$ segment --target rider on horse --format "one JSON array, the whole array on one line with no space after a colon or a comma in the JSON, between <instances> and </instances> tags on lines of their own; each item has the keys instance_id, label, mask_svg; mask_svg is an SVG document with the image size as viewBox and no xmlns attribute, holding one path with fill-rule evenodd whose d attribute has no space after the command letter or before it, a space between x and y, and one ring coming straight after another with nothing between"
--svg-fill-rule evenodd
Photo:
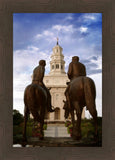
<instances>
[{"instance_id":1,"label":"rider on horse","mask_svg":"<svg viewBox=\"0 0 115 160\"><path fill-rule=\"evenodd\" d=\"M66 104L66 108L68 105L69 109L71 108L69 95L68 91L69 92L70 85L72 80L75 78L79 77L80 76L86 76L86 70L85 66L81 63L79 61L79 57L78 56L74 56L73 58L72 56L72 61L69 65L69 68L67 73L68 77L70 80L69 84L67 81L68 88L67 86L65 93L66 99L66 100L68 104L67 106Z\"/></svg>"},{"instance_id":2,"label":"rider on horse","mask_svg":"<svg viewBox=\"0 0 115 160\"><path fill-rule=\"evenodd\" d=\"M44 83L43 82L44 75L45 71L45 67L46 63L45 60L41 60L40 59L39 64L33 71L33 78L32 83L37 84L44 88L47 94L48 98L47 103L47 107L49 112L54 112L54 109L52 109L51 102L51 96L48 89L46 87Z\"/></svg>"}]
</instances>

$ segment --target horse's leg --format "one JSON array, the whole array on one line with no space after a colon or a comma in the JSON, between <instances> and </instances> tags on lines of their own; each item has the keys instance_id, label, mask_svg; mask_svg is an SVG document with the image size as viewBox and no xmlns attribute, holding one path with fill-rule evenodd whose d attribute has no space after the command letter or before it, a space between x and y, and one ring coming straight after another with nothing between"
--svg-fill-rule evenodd
<instances>
[{"instance_id":1,"label":"horse's leg","mask_svg":"<svg viewBox=\"0 0 115 160\"><path fill-rule=\"evenodd\" d=\"M74 127L75 118L74 115L74 109L72 109L70 110L72 123L73 127Z\"/></svg>"},{"instance_id":2,"label":"horse's leg","mask_svg":"<svg viewBox=\"0 0 115 160\"><path fill-rule=\"evenodd\" d=\"M38 122L39 127L40 131L40 134L39 139L42 140L43 140L43 129L44 119L42 118L44 118L41 113L40 111L40 115L37 110L33 110L35 111L31 111L32 114L34 118L35 123L36 122ZM40 125L39 126L39 124L40 124Z\"/></svg>"},{"instance_id":3,"label":"horse's leg","mask_svg":"<svg viewBox=\"0 0 115 160\"><path fill-rule=\"evenodd\" d=\"M95 130L95 135L97 136L98 129L97 120L97 113L96 109L95 104L93 106L95 107L89 107L89 111L92 116L94 120Z\"/></svg>"},{"instance_id":4,"label":"horse's leg","mask_svg":"<svg viewBox=\"0 0 115 160\"><path fill-rule=\"evenodd\" d=\"M43 126L44 124L44 118L41 118L40 127L40 140L43 140L44 138Z\"/></svg>"},{"instance_id":5,"label":"horse's leg","mask_svg":"<svg viewBox=\"0 0 115 160\"><path fill-rule=\"evenodd\" d=\"M82 106L81 108L79 104L76 100L73 104L76 111L76 115L77 119L76 123L74 127L74 131L73 129L74 133L73 133L75 137L75 139L79 140L81 137L81 118L82 110Z\"/></svg>"},{"instance_id":6,"label":"horse's leg","mask_svg":"<svg viewBox=\"0 0 115 160\"><path fill-rule=\"evenodd\" d=\"M41 108L40 115L41 118L40 123L40 138L42 141L44 137L43 133L44 135L43 128L44 123L45 111L45 106L44 104Z\"/></svg>"},{"instance_id":7,"label":"horse's leg","mask_svg":"<svg viewBox=\"0 0 115 160\"><path fill-rule=\"evenodd\" d=\"M94 120L95 128L95 133L97 136L97 114L95 102L96 93L95 86L94 82L88 79L85 81L84 82L84 87L85 99L87 108L92 116Z\"/></svg>"},{"instance_id":8,"label":"horse's leg","mask_svg":"<svg viewBox=\"0 0 115 160\"><path fill-rule=\"evenodd\" d=\"M72 138L73 136L73 132L75 123L74 110L75 109L71 109L70 112L71 116L72 128Z\"/></svg>"},{"instance_id":9,"label":"horse's leg","mask_svg":"<svg viewBox=\"0 0 115 160\"><path fill-rule=\"evenodd\" d=\"M31 111L31 112L34 118L34 121L36 121L40 122L41 119L39 114L38 111L39 110L34 110L36 109L32 110Z\"/></svg>"},{"instance_id":10,"label":"horse's leg","mask_svg":"<svg viewBox=\"0 0 115 160\"><path fill-rule=\"evenodd\" d=\"M29 114L29 110L28 110L27 106L25 106L24 113L24 124L23 137L23 142L27 142L26 131L26 126Z\"/></svg>"},{"instance_id":11,"label":"horse's leg","mask_svg":"<svg viewBox=\"0 0 115 160\"><path fill-rule=\"evenodd\" d=\"M76 125L76 135L77 137L75 138L79 140L81 137L81 113L77 113L76 111L77 120Z\"/></svg>"}]
</instances>

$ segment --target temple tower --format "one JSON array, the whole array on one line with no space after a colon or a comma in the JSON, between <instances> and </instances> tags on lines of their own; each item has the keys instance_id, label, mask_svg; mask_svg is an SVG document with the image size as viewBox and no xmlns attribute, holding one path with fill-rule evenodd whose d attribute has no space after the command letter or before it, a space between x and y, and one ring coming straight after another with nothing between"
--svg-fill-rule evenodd
<instances>
[{"instance_id":1,"label":"temple tower","mask_svg":"<svg viewBox=\"0 0 115 160\"><path fill-rule=\"evenodd\" d=\"M43 80L46 86L46 87L51 88L50 93L51 93L52 101L52 105L56 108L55 112L51 113L50 112L47 116L47 122L60 123L65 121L64 114L63 105L63 100L65 100L65 96L64 93L67 87L66 82L70 81L65 71L65 64L64 57L63 52L62 54L63 48L59 45L58 38L57 41L56 46L53 47L53 53L51 55L50 67L50 71L49 74L44 76L44 80ZM85 117L85 113L83 109L82 119L83 118Z\"/></svg>"},{"instance_id":2,"label":"temple tower","mask_svg":"<svg viewBox=\"0 0 115 160\"><path fill-rule=\"evenodd\" d=\"M57 41L57 45L53 48L53 52L51 56L50 67L50 73L48 73L52 75L53 73L53 75L58 74L66 74L65 71L65 64L64 57L63 52L62 54L63 49L58 43L58 38Z\"/></svg>"}]
</instances>

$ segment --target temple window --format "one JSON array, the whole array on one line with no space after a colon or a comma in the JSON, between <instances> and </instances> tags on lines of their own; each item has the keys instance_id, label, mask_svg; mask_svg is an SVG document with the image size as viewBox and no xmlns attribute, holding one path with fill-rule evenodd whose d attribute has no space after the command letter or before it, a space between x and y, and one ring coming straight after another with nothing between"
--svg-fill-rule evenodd
<instances>
[{"instance_id":1,"label":"temple window","mask_svg":"<svg viewBox=\"0 0 115 160\"><path fill-rule=\"evenodd\" d=\"M56 64L56 69L60 68L59 67L59 64Z\"/></svg>"},{"instance_id":2,"label":"temple window","mask_svg":"<svg viewBox=\"0 0 115 160\"><path fill-rule=\"evenodd\" d=\"M61 65L61 69L63 69L63 65Z\"/></svg>"},{"instance_id":3,"label":"temple window","mask_svg":"<svg viewBox=\"0 0 115 160\"><path fill-rule=\"evenodd\" d=\"M60 109L58 108L56 108L55 111L54 119L56 120L60 120Z\"/></svg>"},{"instance_id":4,"label":"temple window","mask_svg":"<svg viewBox=\"0 0 115 160\"><path fill-rule=\"evenodd\" d=\"M52 65L52 69L54 69L54 65Z\"/></svg>"},{"instance_id":5,"label":"temple window","mask_svg":"<svg viewBox=\"0 0 115 160\"><path fill-rule=\"evenodd\" d=\"M57 93L56 96L56 100L58 100L59 95Z\"/></svg>"}]
</instances>

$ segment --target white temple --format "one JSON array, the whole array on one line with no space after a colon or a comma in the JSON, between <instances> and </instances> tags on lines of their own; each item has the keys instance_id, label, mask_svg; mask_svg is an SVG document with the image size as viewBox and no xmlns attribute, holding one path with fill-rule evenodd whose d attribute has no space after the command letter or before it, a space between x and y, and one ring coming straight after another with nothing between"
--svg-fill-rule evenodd
<instances>
[{"instance_id":1,"label":"white temple","mask_svg":"<svg viewBox=\"0 0 115 160\"><path fill-rule=\"evenodd\" d=\"M63 52L62 54L63 48L58 44L58 40L57 38L57 43L55 47L53 48L53 52L51 56L50 66L50 70L49 74L44 76L44 80L43 80L46 86L46 87L51 88L50 93L51 93L52 101L52 105L56 108L54 113L49 113L47 116L47 122L64 122L65 120L64 115L63 104L64 106L63 100L65 100L65 96L64 93L67 86L66 84L69 80L65 71L65 64L64 57ZM85 113L83 109L82 118L86 117L85 116Z\"/></svg>"}]
</instances>

